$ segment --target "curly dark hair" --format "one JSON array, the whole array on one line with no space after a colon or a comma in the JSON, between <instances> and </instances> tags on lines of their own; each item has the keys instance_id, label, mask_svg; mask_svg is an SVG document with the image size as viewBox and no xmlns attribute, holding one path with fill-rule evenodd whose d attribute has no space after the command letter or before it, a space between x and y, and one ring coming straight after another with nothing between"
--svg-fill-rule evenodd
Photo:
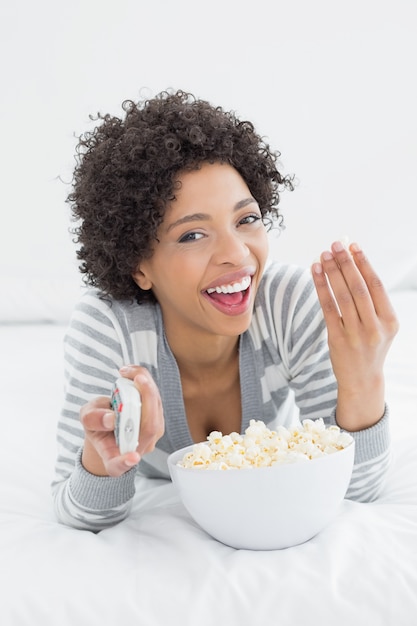
<instances>
[{"instance_id":1,"label":"curly dark hair","mask_svg":"<svg viewBox=\"0 0 417 626\"><path fill-rule=\"evenodd\" d=\"M242 176L259 205L264 222L270 226L277 222L280 227L283 219L278 210L281 189L285 187L292 189L292 177L282 177L275 164L281 153L271 151L268 145L255 131L252 122L238 120L234 113L224 110L181 90L174 92L164 91L153 98L136 103L130 100L123 102L124 119L99 113L90 119L99 122L93 131L85 133L78 138L75 168L72 183L72 190L67 199L76 225L72 230L75 243L81 244L77 251L84 282L117 299L131 299L140 302L154 300L153 292L142 290L131 278L141 260L150 257L167 204L175 198L175 183L180 172L196 168L204 162L225 162L233 166Z\"/></svg>"}]
</instances>

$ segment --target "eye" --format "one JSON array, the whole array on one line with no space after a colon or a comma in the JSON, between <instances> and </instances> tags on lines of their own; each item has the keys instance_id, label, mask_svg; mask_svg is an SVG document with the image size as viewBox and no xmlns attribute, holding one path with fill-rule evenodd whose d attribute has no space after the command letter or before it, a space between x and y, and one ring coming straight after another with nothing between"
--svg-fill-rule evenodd
<instances>
[{"instance_id":1,"label":"eye","mask_svg":"<svg viewBox=\"0 0 417 626\"><path fill-rule=\"evenodd\" d=\"M185 234L179 239L179 243L186 243L196 241L204 237L203 233L196 232L192 231Z\"/></svg>"},{"instance_id":2,"label":"eye","mask_svg":"<svg viewBox=\"0 0 417 626\"><path fill-rule=\"evenodd\" d=\"M240 225L252 224L262 219L260 215L256 213L245 216L245 217L238 221Z\"/></svg>"}]
</instances>

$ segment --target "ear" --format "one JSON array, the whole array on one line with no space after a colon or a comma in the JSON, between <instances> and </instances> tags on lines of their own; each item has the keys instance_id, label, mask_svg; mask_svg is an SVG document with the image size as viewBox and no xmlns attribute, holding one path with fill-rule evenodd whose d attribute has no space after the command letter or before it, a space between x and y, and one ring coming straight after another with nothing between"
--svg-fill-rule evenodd
<instances>
[{"instance_id":1,"label":"ear","mask_svg":"<svg viewBox=\"0 0 417 626\"><path fill-rule=\"evenodd\" d=\"M137 269L132 275L132 277L136 284L143 290L150 290L152 287L152 281L148 276L144 267L140 264Z\"/></svg>"}]
</instances>

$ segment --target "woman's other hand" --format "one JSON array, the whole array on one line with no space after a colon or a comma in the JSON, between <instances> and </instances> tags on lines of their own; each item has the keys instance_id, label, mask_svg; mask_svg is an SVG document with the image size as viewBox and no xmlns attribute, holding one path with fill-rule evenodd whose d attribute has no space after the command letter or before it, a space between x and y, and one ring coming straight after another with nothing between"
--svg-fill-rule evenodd
<instances>
[{"instance_id":1,"label":"woman's other hand","mask_svg":"<svg viewBox=\"0 0 417 626\"><path fill-rule=\"evenodd\" d=\"M143 455L153 450L157 442L164 432L164 420L161 400L159 391L148 370L140 366L130 365L120 369L120 375L133 381L141 396L141 417L139 437L139 443L135 451L121 455L115 439L114 431L115 423L115 415L110 406L110 398L104 396L93 399L81 408L80 419L85 431L85 439L82 462L86 470L95 475L118 477L129 470L138 463Z\"/></svg>"}]
</instances>

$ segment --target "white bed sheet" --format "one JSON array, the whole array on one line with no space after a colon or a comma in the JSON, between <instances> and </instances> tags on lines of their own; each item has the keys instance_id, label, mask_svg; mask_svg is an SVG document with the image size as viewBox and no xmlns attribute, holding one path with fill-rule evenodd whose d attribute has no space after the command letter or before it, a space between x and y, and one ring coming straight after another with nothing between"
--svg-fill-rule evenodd
<instances>
[{"instance_id":1,"label":"white bed sheet","mask_svg":"<svg viewBox=\"0 0 417 626\"><path fill-rule=\"evenodd\" d=\"M417 308L417 290L392 294L402 327L387 360L387 393L392 415L393 459L385 491L377 503L361 504L345 500L339 515L322 533L303 545L282 551L258 552L235 550L213 540L190 519L170 482L140 479L131 516L119 525L98 534L66 528L55 521L49 487L55 456L55 427L62 396L62 341L64 325L0 325L2 404L0 458L0 623L5 626L104 626L123 623L143 626L226 625L253 626L264 625L297 626L301 623L346 626L415 626L417 620L417 332L414 321Z\"/></svg>"}]
</instances>

